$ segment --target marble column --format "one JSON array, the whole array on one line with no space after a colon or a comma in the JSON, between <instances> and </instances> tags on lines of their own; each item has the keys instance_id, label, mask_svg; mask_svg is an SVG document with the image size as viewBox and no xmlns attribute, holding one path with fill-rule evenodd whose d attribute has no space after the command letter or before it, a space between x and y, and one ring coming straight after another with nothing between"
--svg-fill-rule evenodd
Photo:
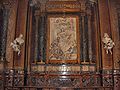
<instances>
[{"instance_id":1,"label":"marble column","mask_svg":"<svg viewBox=\"0 0 120 90\"><path fill-rule=\"evenodd\" d=\"M91 21L91 15L88 15L88 50L89 58L89 62L93 61L92 60L92 53L93 55L92 48L92 31L91 24L92 26Z\"/></svg>"},{"instance_id":2,"label":"marble column","mask_svg":"<svg viewBox=\"0 0 120 90\"><path fill-rule=\"evenodd\" d=\"M7 34L8 22L9 10L5 9L3 9L3 21L1 33L1 49L0 47L1 51L0 49L1 55L1 59L6 57L6 48Z\"/></svg>"},{"instance_id":3,"label":"marble column","mask_svg":"<svg viewBox=\"0 0 120 90\"><path fill-rule=\"evenodd\" d=\"M42 15L41 16L39 22L39 32L38 30L39 34L39 47L38 45L39 49L39 52L38 50L39 54L39 59L40 61L44 61L45 63L45 58L46 60L45 55L46 51L45 53L46 46L45 42L46 44L46 37L45 39L46 32L45 28L46 30L45 25L46 27L45 23L46 19L44 14Z\"/></svg>"},{"instance_id":4,"label":"marble column","mask_svg":"<svg viewBox=\"0 0 120 90\"><path fill-rule=\"evenodd\" d=\"M40 16L35 16L35 24L36 22L35 26L36 24L35 29L35 42L34 40L35 44L35 45L34 49L35 47L34 54L34 61L37 62L38 60L38 39L39 41L38 36L38 27L39 21L38 23L39 17Z\"/></svg>"},{"instance_id":5,"label":"marble column","mask_svg":"<svg viewBox=\"0 0 120 90\"><path fill-rule=\"evenodd\" d=\"M87 16L84 14L82 14L82 37L83 41L82 39L83 43L82 41L83 45L82 47L83 49L83 62L87 62L88 60L88 47L87 42L88 44L87 35L88 26L86 25L88 25Z\"/></svg>"}]
</instances>

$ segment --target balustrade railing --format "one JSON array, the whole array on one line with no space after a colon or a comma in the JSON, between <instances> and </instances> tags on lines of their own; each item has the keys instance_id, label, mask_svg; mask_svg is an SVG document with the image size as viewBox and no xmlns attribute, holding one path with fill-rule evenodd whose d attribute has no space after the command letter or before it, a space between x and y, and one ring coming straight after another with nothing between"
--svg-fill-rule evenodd
<instances>
[{"instance_id":1,"label":"balustrade railing","mask_svg":"<svg viewBox=\"0 0 120 90\"><path fill-rule=\"evenodd\" d=\"M1 82L1 80L3 84L3 81L5 85L4 90L10 90L8 89L15 90L13 89L20 90L24 90L25 88L31 90L37 90L39 88L57 88L74 88L72 89L79 88L81 90L81 89L102 90L113 90L115 78L116 76L120 76L120 71L118 70L106 70L102 71L102 73L97 72L83 71L85 72L75 71L77 72L71 71L58 71L53 73L53 72L44 71L44 72L37 71L33 71L25 73L25 71L24 70L12 69L8 69L6 70L5 71L5 75L0 77L0 85L2 85ZM3 79L4 77L5 79L5 80ZM26 80L28 81L25 81ZM108 88L110 89L107 89Z\"/></svg>"}]
</instances>

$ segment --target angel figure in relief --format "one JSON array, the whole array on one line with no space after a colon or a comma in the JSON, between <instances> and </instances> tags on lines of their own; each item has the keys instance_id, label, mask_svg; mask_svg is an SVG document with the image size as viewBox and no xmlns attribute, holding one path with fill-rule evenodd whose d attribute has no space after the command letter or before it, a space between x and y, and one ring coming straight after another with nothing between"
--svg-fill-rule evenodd
<instances>
[{"instance_id":1,"label":"angel figure in relief","mask_svg":"<svg viewBox=\"0 0 120 90\"><path fill-rule=\"evenodd\" d=\"M12 47L14 51L18 53L19 56L20 54L20 48L22 44L23 46L24 41L22 33L21 35L20 33L19 37L18 37L12 42L11 42L10 46Z\"/></svg>"},{"instance_id":2,"label":"angel figure in relief","mask_svg":"<svg viewBox=\"0 0 120 90\"><path fill-rule=\"evenodd\" d=\"M104 44L104 50L105 48L107 55L109 51L111 55L112 53L111 49L115 46L115 44L112 39L111 39L107 33L104 33L104 38L103 36L102 41Z\"/></svg>"}]
</instances>

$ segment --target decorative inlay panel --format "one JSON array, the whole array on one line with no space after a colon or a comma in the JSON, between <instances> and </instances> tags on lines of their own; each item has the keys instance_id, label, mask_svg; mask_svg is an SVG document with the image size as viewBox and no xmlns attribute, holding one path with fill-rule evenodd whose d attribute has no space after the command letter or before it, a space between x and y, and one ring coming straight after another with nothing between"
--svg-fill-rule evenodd
<instances>
[{"instance_id":1,"label":"decorative inlay panel","mask_svg":"<svg viewBox=\"0 0 120 90\"><path fill-rule=\"evenodd\" d=\"M46 5L46 10L49 12L53 11L52 12L57 10L57 11L61 12L65 11L70 12L80 11L81 6L79 2L48 2Z\"/></svg>"},{"instance_id":2,"label":"decorative inlay panel","mask_svg":"<svg viewBox=\"0 0 120 90\"><path fill-rule=\"evenodd\" d=\"M78 74L76 73L89 72L95 72L95 65L90 65L92 66L86 65L81 65L75 64L77 65L65 64L61 64L55 65L47 64L49 65L41 64L36 64L38 65L34 64L33 63L31 70L33 72L37 72L41 73L39 72L44 73L46 72L51 73L56 73L60 74L64 73L69 74L75 73Z\"/></svg>"}]
</instances>

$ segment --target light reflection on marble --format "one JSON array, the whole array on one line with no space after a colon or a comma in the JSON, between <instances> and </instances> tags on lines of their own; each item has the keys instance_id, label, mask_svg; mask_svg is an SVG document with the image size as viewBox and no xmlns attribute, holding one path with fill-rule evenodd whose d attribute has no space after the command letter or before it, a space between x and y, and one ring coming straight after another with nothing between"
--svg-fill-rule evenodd
<instances>
[{"instance_id":1,"label":"light reflection on marble","mask_svg":"<svg viewBox=\"0 0 120 90\"><path fill-rule=\"evenodd\" d=\"M69 66L63 65L59 67L59 71L66 72L71 71L71 68Z\"/></svg>"},{"instance_id":2,"label":"light reflection on marble","mask_svg":"<svg viewBox=\"0 0 120 90\"><path fill-rule=\"evenodd\" d=\"M70 71L70 67L66 66L67 65L63 65L59 67L59 72L60 70L62 75L64 75L60 77L63 78L67 78L67 76L63 76L68 74L68 71Z\"/></svg>"}]
</instances>

